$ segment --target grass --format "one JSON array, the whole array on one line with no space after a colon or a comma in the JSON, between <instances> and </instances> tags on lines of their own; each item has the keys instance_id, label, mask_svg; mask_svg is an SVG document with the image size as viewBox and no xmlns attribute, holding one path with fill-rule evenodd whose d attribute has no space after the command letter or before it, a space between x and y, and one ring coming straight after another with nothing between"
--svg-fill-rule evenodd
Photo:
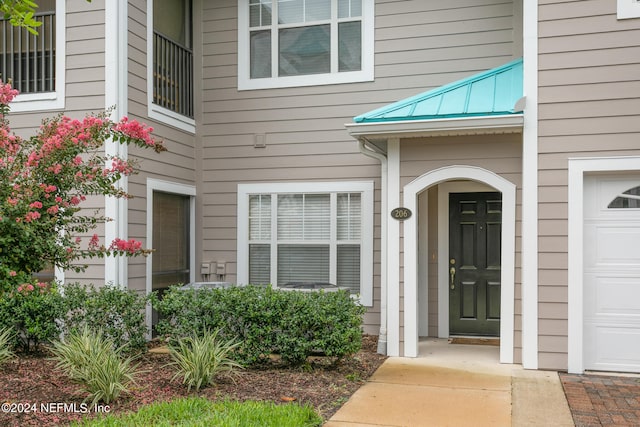
<instances>
[{"instance_id":1,"label":"grass","mask_svg":"<svg viewBox=\"0 0 640 427\"><path fill-rule=\"evenodd\" d=\"M94 427L139 426L187 426L191 427L202 426L231 427L247 426L264 427L313 427L322 425L322 419L311 406L302 406L298 404L284 404L278 405L272 402L263 402L251 401L241 402L228 400L217 402L213 402L201 397L188 397L166 402L161 402L143 406L138 412L119 416L107 416L92 420L87 420L74 426Z\"/></svg>"}]
</instances>

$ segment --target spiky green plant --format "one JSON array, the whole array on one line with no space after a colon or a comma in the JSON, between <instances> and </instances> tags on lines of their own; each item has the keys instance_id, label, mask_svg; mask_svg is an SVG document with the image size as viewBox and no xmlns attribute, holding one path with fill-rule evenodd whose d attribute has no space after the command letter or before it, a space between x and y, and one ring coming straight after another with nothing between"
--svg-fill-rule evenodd
<instances>
[{"instance_id":1,"label":"spiky green plant","mask_svg":"<svg viewBox=\"0 0 640 427\"><path fill-rule=\"evenodd\" d=\"M14 357L14 353L11 349L11 345L13 336L12 330L8 328L3 328L5 329L0 329L0 366Z\"/></svg>"},{"instance_id":2,"label":"spiky green plant","mask_svg":"<svg viewBox=\"0 0 640 427\"><path fill-rule=\"evenodd\" d=\"M172 361L169 365L176 366L177 371L173 379L182 377L182 382L188 386L189 390L194 386L196 390L214 383L214 377L219 374L230 372L237 368L243 367L228 355L240 344L232 340L223 340L218 338L219 330L211 332L207 330L202 336L194 335L179 339L177 344L169 346Z\"/></svg>"},{"instance_id":3,"label":"spiky green plant","mask_svg":"<svg viewBox=\"0 0 640 427\"><path fill-rule=\"evenodd\" d=\"M55 341L52 350L57 363L56 367L61 370L73 380L81 384L92 400L92 405L100 401L108 404L117 398L120 394L129 390L129 386L134 380L135 368L132 357L122 357L122 348L114 349L113 339L105 338L101 330L93 331L85 327L79 331L69 334L65 341Z\"/></svg>"}]
</instances>

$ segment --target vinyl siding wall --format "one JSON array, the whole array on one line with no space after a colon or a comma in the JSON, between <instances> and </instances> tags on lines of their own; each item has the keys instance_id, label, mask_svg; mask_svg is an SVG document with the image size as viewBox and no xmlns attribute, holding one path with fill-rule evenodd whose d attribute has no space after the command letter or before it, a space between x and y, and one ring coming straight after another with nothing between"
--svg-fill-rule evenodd
<instances>
[{"instance_id":1,"label":"vinyl siding wall","mask_svg":"<svg viewBox=\"0 0 640 427\"><path fill-rule=\"evenodd\" d=\"M567 255L568 209L567 174L568 158L635 155L640 153L640 19L617 20L615 0L559 1L544 0L539 2L539 232L539 368L544 369L567 369Z\"/></svg>"},{"instance_id":2,"label":"vinyl siding wall","mask_svg":"<svg viewBox=\"0 0 640 427\"><path fill-rule=\"evenodd\" d=\"M129 147L129 156L139 160L140 174L129 177L129 192L135 197L129 200L128 229L129 237L143 242L147 240L147 211L146 182L148 177L170 182L196 186L196 139L194 135L149 118L147 112L147 0L130 0L128 10L128 113L129 117L136 119L153 127L153 135L158 139L163 140L168 151L159 154L151 150L144 150L134 146ZM128 260L129 288L141 291L146 289L146 257L135 257ZM197 110L200 88L199 70L197 66L197 59L201 56L198 51L200 44L196 43L194 57L196 73L194 77L194 93L196 97L195 105ZM197 34L200 29L197 26L194 30L194 40L198 40ZM200 15L196 10L194 21L194 25Z\"/></svg>"},{"instance_id":3,"label":"vinyl siding wall","mask_svg":"<svg viewBox=\"0 0 640 427\"><path fill-rule=\"evenodd\" d=\"M355 116L378 107L502 64L521 55L521 41L519 6L510 1L492 0L459 0L446 2L431 0L375 1L375 82L245 91L237 91L237 0L220 0L215 2L202 1L203 55L202 121L198 128L198 138L202 143L202 181L197 189L201 197L203 221L201 232L203 260L227 260L228 281L236 279L237 187L238 183L342 180L371 180L375 182L374 305L365 319L368 332L377 333L380 301L380 164L359 153L356 142L343 127ZM254 148L254 135L264 135L266 148Z\"/></svg>"}]
</instances>

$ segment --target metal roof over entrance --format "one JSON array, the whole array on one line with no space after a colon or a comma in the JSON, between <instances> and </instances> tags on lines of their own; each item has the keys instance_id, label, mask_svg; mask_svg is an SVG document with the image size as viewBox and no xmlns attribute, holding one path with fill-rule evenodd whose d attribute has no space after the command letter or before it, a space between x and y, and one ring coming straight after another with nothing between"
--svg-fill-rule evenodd
<instances>
[{"instance_id":1,"label":"metal roof over entrance","mask_svg":"<svg viewBox=\"0 0 640 427\"><path fill-rule=\"evenodd\" d=\"M482 116L507 116L522 113L521 109L515 110L515 104L523 97L523 62L521 58L504 65L437 88L388 105L358 116L353 119L355 123L378 123L417 120L468 118Z\"/></svg>"}]
</instances>

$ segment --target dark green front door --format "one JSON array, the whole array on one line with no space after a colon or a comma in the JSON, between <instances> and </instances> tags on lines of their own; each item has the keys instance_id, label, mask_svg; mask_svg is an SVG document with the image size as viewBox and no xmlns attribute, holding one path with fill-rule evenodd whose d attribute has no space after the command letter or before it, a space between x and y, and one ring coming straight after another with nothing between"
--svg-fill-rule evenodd
<instances>
[{"instance_id":1,"label":"dark green front door","mask_svg":"<svg viewBox=\"0 0 640 427\"><path fill-rule=\"evenodd\" d=\"M450 335L499 336L500 319L501 225L502 202L500 193L489 192L479 193L451 193L449 203L450 220L449 241L450 252L449 261L449 301Z\"/></svg>"}]
</instances>

